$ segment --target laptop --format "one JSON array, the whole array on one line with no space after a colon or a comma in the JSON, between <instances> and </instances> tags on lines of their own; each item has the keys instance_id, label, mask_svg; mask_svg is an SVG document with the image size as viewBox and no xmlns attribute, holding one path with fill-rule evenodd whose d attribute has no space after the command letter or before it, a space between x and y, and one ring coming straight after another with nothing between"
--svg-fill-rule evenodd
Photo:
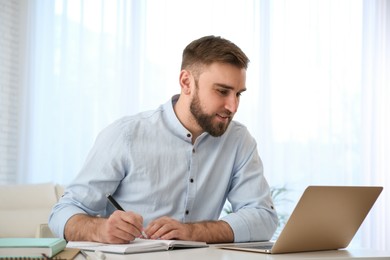
<instances>
[{"instance_id":1,"label":"laptop","mask_svg":"<svg viewBox=\"0 0 390 260\"><path fill-rule=\"evenodd\" d=\"M234 244L220 247L226 249L257 252L274 254L300 252L343 249L347 247L382 191L384 187L346 186L308 186L304 192L276 241L274 242Z\"/></svg>"}]
</instances>

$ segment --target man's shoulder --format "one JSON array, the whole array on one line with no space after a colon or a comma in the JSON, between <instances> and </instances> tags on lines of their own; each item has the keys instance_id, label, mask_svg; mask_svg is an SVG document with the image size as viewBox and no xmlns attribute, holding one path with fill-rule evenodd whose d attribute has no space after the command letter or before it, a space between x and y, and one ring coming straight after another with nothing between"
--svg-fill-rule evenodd
<instances>
[{"instance_id":1,"label":"man's shoulder","mask_svg":"<svg viewBox=\"0 0 390 260\"><path fill-rule=\"evenodd\" d=\"M230 123L229 128L229 132L236 134L245 133L249 134L249 132L246 126L238 121L232 120Z\"/></svg>"},{"instance_id":2,"label":"man's shoulder","mask_svg":"<svg viewBox=\"0 0 390 260\"><path fill-rule=\"evenodd\" d=\"M151 110L140 112L136 114L132 115L124 116L120 118L116 121L116 124L121 125L126 125L131 124L135 122L147 120L153 120L153 118L161 116L161 114L163 110L161 107L158 108L154 110Z\"/></svg>"},{"instance_id":3,"label":"man's shoulder","mask_svg":"<svg viewBox=\"0 0 390 260\"><path fill-rule=\"evenodd\" d=\"M116 120L109 125L108 125L106 129L110 129L112 130L116 129L118 131L126 131L130 130L134 127L138 127L141 125L147 124L158 121L161 117L164 110L162 106L161 106L154 110L149 110L137 113L138 114L124 116Z\"/></svg>"},{"instance_id":4,"label":"man's shoulder","mask_svg":"<svg viewBox=\"0 0 390 260\"><path fill-rule=\"evenodd\" d=\"M256 143L255 139L251 134L246 125L234 120L232 120L227 131L226 132L226 138L229 140L238 144L247 143L245 144L252 143Z\"/></svg>"}]
</instances>

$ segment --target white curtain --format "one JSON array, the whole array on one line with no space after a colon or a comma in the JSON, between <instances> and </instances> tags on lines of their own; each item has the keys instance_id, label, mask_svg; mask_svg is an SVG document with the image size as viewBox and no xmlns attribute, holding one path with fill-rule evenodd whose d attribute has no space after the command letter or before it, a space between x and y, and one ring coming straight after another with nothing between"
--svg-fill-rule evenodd
<instances>
[{"instance_id":1,"label":"white curtain","mask_svg":"<svg viewBox=\"0 0 390 260\"><path fill-rule=\"evenodd\" d=\"M382 185L385 189L375 208L370 220L364 227L364 244L372 248L390 248L390 227L389 223L390 215L390 193L388 189L390 188L390 117L390 2L385 0L375 1L366 0L364 3L363 43L362 72L362 89L360 109L362 138L360 140L362 149L360 155L362 170L363 182L369 184Z\"/></svg>"},{"instance_id":2,"label":"white curtain","mask_svg":"<svg viewBox=\"0 0 390 260\"><path fill-rule=\"evenodd\" d=\"M29 56L27 57L25 127L21 177L26 182L51 181L66 184L77 174L98 132L109 123L122 116L157 107L179 91L178 78L182 49L192 40L208 34L220 35L231 40L241 47L251 59L247 82L248 91L243 95L236 119L246 124L258 142L260 154L264 162L265 172L271 186L287 188L284 202L278 207L279 213L289 215L306 185L380 185L385 187L384 191L353 242L354 246L390 249L390 226L386 221L389 217L389 176L389 121L390 115L389 72L389 3L384 0L371 1L333 0L213 1L168 0L164 1L97 1L93 0L75 1L37 1L29 1Z\"/></svg>"}]
</instances>

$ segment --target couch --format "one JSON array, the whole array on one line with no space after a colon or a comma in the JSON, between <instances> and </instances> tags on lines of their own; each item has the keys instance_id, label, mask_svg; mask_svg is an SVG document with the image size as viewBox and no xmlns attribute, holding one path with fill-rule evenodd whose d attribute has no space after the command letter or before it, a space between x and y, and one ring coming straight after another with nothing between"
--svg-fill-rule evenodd
<instances>
[{"instance_id":1,"label":"couch","mask_svg":"<svg viewBox=\"0 0 390 260\"><path fill-rule=\"evenodd\" d=\"M0 185L0 237L54 237L47 225L49 215L53 206L63 194L64 190L62 186L51 183L42 183L38 184L12 185Z\"/></svg>"}]
</instances>

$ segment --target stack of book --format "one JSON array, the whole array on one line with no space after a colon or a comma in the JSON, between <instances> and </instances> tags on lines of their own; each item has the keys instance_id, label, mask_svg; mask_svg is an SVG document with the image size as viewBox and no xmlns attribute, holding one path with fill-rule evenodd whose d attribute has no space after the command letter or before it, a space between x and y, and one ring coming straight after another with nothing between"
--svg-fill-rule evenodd
<instances>
[{"instance_id":1,"label":"stack of book","mask_svg":"<svg viewBox=\"0 0 390 260\"><path fill-rule=\"evenodd\" d=\"M32 258L36 259L40 257L43 258L50 258L56 255L64 250L66 246L66 242L64 239L56 238L0 238L0 258L11 259L27 259Z\"/></svg>"}]
</instances>

